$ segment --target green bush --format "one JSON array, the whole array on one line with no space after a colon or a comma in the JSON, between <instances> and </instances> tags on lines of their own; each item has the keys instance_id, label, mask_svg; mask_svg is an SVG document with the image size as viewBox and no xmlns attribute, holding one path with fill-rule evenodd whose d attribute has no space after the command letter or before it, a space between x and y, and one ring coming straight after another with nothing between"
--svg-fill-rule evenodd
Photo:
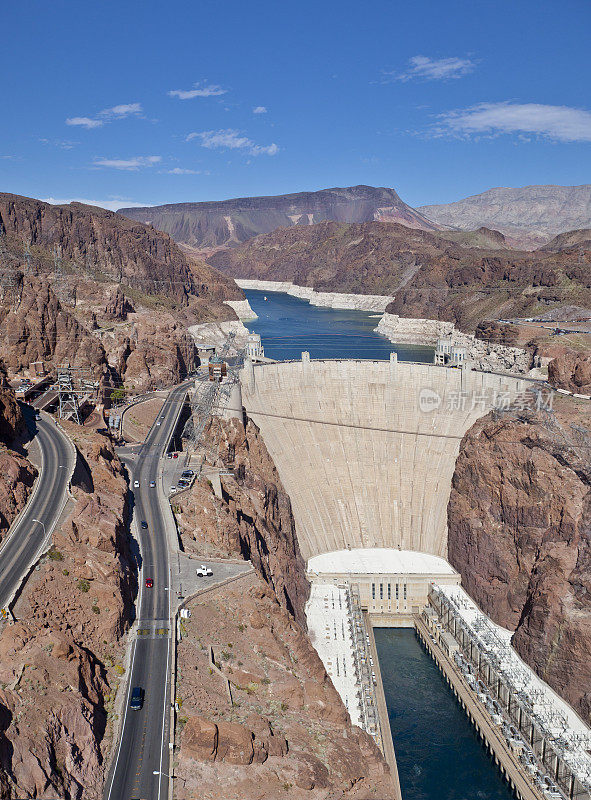
<instances>
[{"instance_id":1,"label":"green bush","mask_svg":"<svg viewBox=\"0 0 591 800\"><path fill-rule=\"evenodd\" d=\"M63 559L63 554L58 550L52 547L49 552L48 554L50 559L56 561L62 561Z\"/></svg>"},{"instance_id":2,"label":"green bush","mask_svg":"<svg viewBox=\"0 0 591 800\"><path fill-rule=\"evenodd\" d=\"M90 585L89 581L85 579L80 579L78 582L78 587L83 593L87 593L89 591Z\"/></svg>"},{"instance_id":3,"label":"green bush","mask_svg":"<svg viewBox=\"0 0 591 800\"><path fill-rule=\"evenodd\" d=\"M98 605L93 605L92 607L92 611L97 615L101 614L100 613L100 609Z\"/></svg>"}]
</instances>

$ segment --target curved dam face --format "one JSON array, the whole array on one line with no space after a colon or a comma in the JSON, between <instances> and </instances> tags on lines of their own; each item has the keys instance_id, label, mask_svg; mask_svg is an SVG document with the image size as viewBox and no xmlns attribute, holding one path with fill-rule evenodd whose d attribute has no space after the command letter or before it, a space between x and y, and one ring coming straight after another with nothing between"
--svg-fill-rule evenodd
<instances>
[{"instance_id":1,"label":"curved dam face","mask_svg":"<svg viewBox=\"0 0 591 800\"><path fill-rule=\"evenodd\" d=\"M447 507L454 468L462 436L477 419L525 390L526 380L454 368L400 362L362 361L310 361L305 358L301 361L258 365L247 364L241 375L243 401L249 415L257 424L292 502L300 548L304 559L326 552L355 548L394 547L447 557Z\"/></svg>"}]
</instances>

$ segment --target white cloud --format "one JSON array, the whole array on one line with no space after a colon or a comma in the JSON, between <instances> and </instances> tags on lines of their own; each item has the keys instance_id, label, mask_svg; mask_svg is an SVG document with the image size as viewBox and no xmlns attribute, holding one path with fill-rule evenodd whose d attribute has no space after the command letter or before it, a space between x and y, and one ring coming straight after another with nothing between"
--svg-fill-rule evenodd
<instances>
[{"instance_id":1,"label":"white cloud","mask_svg":"<svg viewBox=\"0 0 591 800\"><path fill-rule=\"evenodd\" d=\"M178 89L168 91L168 95L183 100L192 99L198 97L206 97L217 96L225 94L227 91L220 86L215 84L208 84L202 85L202 82L193 83L193 88L188 90L182 90Z\"/></svg>"},{"instance_id":2,"label":"white cloud","mask_svg":"<svg viewBox=\"0 0 591 800\"><path fill-rule=\"evenodd\" d=\"M150 167L162 161L161 156L148 156L146 157L133 157L129 159L95 159L93 163L94 166L99 166L113 168L121 170L128 170L135 171L143 167Z\"/></svg>"},{"instance_id":3,"label":"white cloud","mask_svg":"<svg viewBox=\"0 0 591 800\"><path fill-rule=\"evenodd\" d=\"M555 141L568 142L591 142L591 111L569 107L528 103L522 104L506 101L497 103L481 103L465 109L451 111L440 116L441 123L435 126L434 131L435 135L452 135L468 137L481 135L494 136L505 134L530 135L544 137Z\"/></svg>"},{"instance_id":4,"label":"white cloud","mask_svg":"<svg viewBox=\"0 0 591 800\"><path fill-rule=\"evenodd\" d=\"M241 135L239 131L232 129L223 129L215 131L211 131L193 132L186 137L186 141L190 141L196 139L200 139L202 146L211 149L231 149L243 150L254 156L263 154L273 156L279 151L279 147L274 143L264 146L255 144L252 140L245 136Z\"/></svg>"},{"instance_id":5,"label":"white cloud","mask_svg":"<svg viewBox=\"0 0 591 800\"><path fill-rule=\"evenodd\" d=\"M100 127L104 124L103 120L95 119L87 117L73 117L66 119L66 124L72 126L79 126L84 128L89 129Z\"/></svg>"},{"instance_id":6,"label":"white cloud","mask_svg":"<svg viewBox=\"0 0 591 800\"><path fill-rule=\"evenodd\" d=\"M253 108L253 113L256 114L262 114L267 113L267 108L264 106L258 106Z\"/></svg>"},{"instance_id":7,"label":"white cloud","mask_svg":"<svg viewBox=\"0 0 591 800\"><path fill-rule=\"evenodd\" d=\"M80 198L57 199L52 196L47 198L42 198L42 201L54 205L66 205L70 203L75 202L93 206L97 206L112 211L116 211L120 208L126 207L139 207L150 206L151 204L132 201L125 198L116 198L105 200L96 200Z\"/></svg>"},{"instance_id":8,"label":"white cloud","mask_svg":"<svg viewBox=\"0 0 591 800\"><path fill-rule=\"evenodd\" d=\"M136 115L142 113L142 107L140 103L132 103L130 104L121 104L101 111L98 116L106 118L123 118L132 115Z\"/></svg>"},{"instance_id":9,"label":"white cloud","mask_svg":"<svg viewBox=\"0 0 591 800\"><path fill-rule=\"evenodd\" d=\"M130 116L139 116L142 112L142 107L140 103L131 103L129 104L121 104L108 108L104 109L97 113L95 117L74 117L66 119L66 124L72 126L78 126L90 129L101 127L105 124L116 119L123 119Z\"/></svg>"},{"instance_id":10,"label":"white cloud","mask_svg":"<svg viewBox=\"0 0 591 800\"><path fill-rule=\"evenodd\" d=\"M165 173L163 174L182 175L188 175L201 174L200 171L189 169L176 167L169 170L162 171Z\"/></svg>"},{"instance_id":11,"label":"white cloud","mask_svg":"<svg viewBox=\"0 0 591 800\"><path fill-rule=\"evenodd\" d=\"M451 57L438 59L433 59L426 56L418 55L410 58L408 69L401 73L385 72L386 79L406 82L414 79L435 80L443 80L459 78L474 70L475 64L470 58Z\"/></svg>"}]
</instances>

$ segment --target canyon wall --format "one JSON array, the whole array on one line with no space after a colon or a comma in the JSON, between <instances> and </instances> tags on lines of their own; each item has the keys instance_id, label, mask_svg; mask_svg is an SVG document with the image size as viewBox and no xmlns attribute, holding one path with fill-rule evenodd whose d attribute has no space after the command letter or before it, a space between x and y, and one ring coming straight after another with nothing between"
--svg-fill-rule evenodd
<instances>
[{"instance_id":1,"label":"canyon wall","mask_svg":"<svg viewBox=\"0 0 591 800\"><path fill-rule=\"evenodd\" d=\"M127 538L128 515L126 482L121 464L105 437L64 422L65 429L76 438L80 461L92 471L92 482L73 487L74 498L69 515L53 532L53 548L32 573L14 608L15 622L2 628L0 641L0 791L3 798L66 796L76 800L100 800L114 721L113 705L116 687L124 672L122 634L127 630L131 616L132 597L137 593L136 569Z\"/></svg>"},{"instance_id":2,"label":"canyon wall","mask_svg":"<svg viewBox=\"0 0 591 800\"><path fill-rule=\"evenodd\" d=\"M479 605L494 621L514 631L513 646L529 665L579 712L589 724L591 720L591 537L591 432L589 424L589 402L557 397L554 413L537 413L514 409L480 419L465 435L456 464L448 511L448 539L449 559L462 575L462 584Z\"/></svg>"},{"instance_id":3,"label":"canyon wall","mask_svg":"<svg viewBox=\"0 0 591 800\"><path fill-rule=\"evenodd\" d=\"M591 287L588 255L582 255L576 247L559 251L530 253L501 247L500 237L493 231L474 231L458 236L450 232L413 229L401 224L374 221L358 223L322 222L313 226L282 228L250 240L233 249L216 251L209 256L207 262L234 278L262 281L290 282L300 287L311 287L318 293L367 294L393 297L386 311L404 317L451 321L462 331L473 332L483 320L535 316L567 306L591 307Z\"/></svg>"},{"instance_id":4,"label":"canyon wall","mask_svg":"<svg viewBox=\"0 0 591 800\"><path fill-rule=\"evenodd\" d=\"M245 427L239 420L222 421L216 417L207 433L208 440L213 444L222 462L229 459L231 454L232 472L222 477L222 499L217 499L206 482L196 483L190 492L179 496L174 503L185 550L193 551L207 541L208 553L222 556L237 556L250 560L262 579L269 585L280 603L305 628L304 606L308 597L309 588L305 574L305 565L299 550L290 501L256 425L249 419Z\"/></svg>"},{"instance_id":5,"label":"canyon wall","mask_svg":"<svg viewBox=\"0 0 591 800\"><path fill-rule=\"evenodd\" d=\"M7 382L5 368L0 360L0 542L26 503L31 492L37 471L26 457L21 445L26 437L26 429L25 420L14 393Z\"/></svg>"}]
</instances>

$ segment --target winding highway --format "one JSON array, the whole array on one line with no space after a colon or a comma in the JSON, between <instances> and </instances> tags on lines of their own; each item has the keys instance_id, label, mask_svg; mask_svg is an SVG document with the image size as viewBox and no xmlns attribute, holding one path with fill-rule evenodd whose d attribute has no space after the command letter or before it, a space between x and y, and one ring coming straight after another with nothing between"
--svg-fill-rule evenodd
<instances>
[{"instance_id":1,"label":"winding highway","mask_svg":"<svg viewBox=\"0 0 591 800\"><path fill-rule=\"evenodd\" d=\"M35 438L39 446L41 461L39 475L32 494L22 513L12 527L0 550L0 608L5 609L13 598L22 580L43 549L45 542L50 536L65 505L67 488L73 470L75 457L73 447L51 418L47 417L36 420L37 428Z\"/></svg>"},{"instance_id":2,"label":"winding highway","mask_svg":"<svg viewBox=\"0 0 591 800\"><path fill-rule=\"evenodd\" d=\"M134 506L133 521L141 552L139 576L140 586L137 601L138 617L134 634L122 727L113 765L105 787L105 800L131 800L135 798L158 800L168 797L170 701L170 676L171 638L173 634L170 555L176 535L167 499L162 490L160 462L177 421L188 385L181 385L170 392L158 416L161 424L154 424L136 456L121 455L128 467ZM133 687L141 687L145 692L143 707L139 710L130 709L129 701ZM145 584L148 579L154 583L150 588ZM145 521L148 527L142 528L140 522Z\"/></svg>"}]
</instances>

